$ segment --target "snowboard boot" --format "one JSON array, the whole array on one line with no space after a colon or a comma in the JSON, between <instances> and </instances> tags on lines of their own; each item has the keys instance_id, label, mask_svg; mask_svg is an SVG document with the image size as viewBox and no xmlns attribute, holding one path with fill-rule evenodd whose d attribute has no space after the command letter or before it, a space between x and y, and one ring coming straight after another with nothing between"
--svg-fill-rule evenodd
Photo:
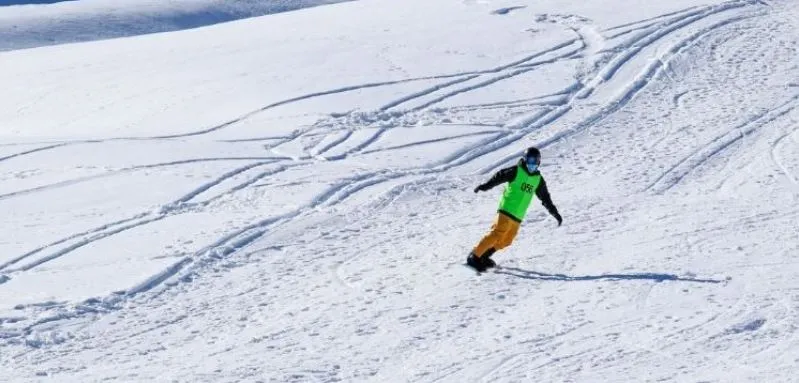
<instances>
[{"instance_id":1,"label":"snowboard boot","mask_svg":"<svg viewBox=\"0 0 799 383\"><path fill-rule=\"evenodd\" d=\"M481 257L477 257L474 253L470 253L466 260L467 265L473 268L479 272L482 272L486 270L486 266L484 263L483 259Z\"/></svg>"},{"instance_id":2,"label":"snowboard boot","mask_svg":"<svg viewBox=\"0 0 799 383\"><path fill-rule=\"evenodd\" d=\"M490 258L496 252L496 248L491 248L485 252L480 258L481 258L486 268L492 268L496 267L496 262Z\"/></svg>"}]
</instances>

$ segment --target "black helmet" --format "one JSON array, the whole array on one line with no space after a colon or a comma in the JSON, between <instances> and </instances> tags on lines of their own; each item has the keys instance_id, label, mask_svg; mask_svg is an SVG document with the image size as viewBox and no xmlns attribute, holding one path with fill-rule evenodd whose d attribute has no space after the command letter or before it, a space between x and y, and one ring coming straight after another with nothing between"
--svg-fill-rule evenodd
<instances>
[{"instance_id":1,"label":"black helmet","mask_svg":"<svg viewBox=\"0 0 799 383\"><path fill-rule=\"evenodd\" d=\"M541 156L540 150L535 147L529 147L525 152L524 158L526 160L530 158L535 158L539 160L540 160Z\"/></svg>"},{"instance_id":2,"label":"black helmet","mask_svg":"<svg viewBox=\"0 0 799 383\"><path fill-rule=\"evenodd\" d=\"M525 152L523 159L526 167L529 172L533 172L537 170L541 162L541 155L539 150L534 147L529 147Z\"/></svg>"}]
</instances>

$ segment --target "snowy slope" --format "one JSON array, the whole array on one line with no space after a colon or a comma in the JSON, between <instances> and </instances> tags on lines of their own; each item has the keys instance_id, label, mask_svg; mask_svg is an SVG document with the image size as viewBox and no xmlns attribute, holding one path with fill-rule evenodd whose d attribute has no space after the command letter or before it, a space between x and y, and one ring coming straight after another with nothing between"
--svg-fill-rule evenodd
<instances>
[{"instance_id":1,"label":"snowy slope","mask_svg":"<svg viewBox=\"0 0 799 383\"><path fill-rule=\"evenodd\" d=\"M0 51L30 48L44 46L130 36L151 33L165 32L199 27L246 18L267 15L321 5L331 4L348 0L238 0L234 1L214 0L124 0L0 0Z\"/></svg>"},{"instance_id":2,"label":"snowy slope","mask_svg":"<svg viewBox=\"0 0 799 383\"><path fill-rule=\"evenodd\" d=\"M718 381L791 382L799 359L796 321L799 297L799 141L799 11L791 1L556 1L363 0L173 32L0 53L0 227L0 378L11 381L440 381L561 382ZM513 246L495 257L503 268L478 277L460 264L494 219L499 189L475 195L471 190L500 167L512 164L529 144L544 151L542 171L565 221L560 229L541 207L534 207ZM0 9L4 14L59 5L68 3Z\"/></svg>"}]
</instances>

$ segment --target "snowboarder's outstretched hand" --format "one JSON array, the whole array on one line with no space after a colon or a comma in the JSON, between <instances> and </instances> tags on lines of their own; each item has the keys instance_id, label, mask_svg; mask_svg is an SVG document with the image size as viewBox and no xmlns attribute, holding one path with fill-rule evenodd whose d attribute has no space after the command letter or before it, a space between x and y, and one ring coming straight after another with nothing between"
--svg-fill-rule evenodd
<instances>
[{"instance_id":1,"label":"snowboarder's outstretched hand","mask_svg":"<svg viewBox=\"0 0 799 383\"><path fill-rule=\"evenodd\" d=\"M474 193L478 193L480 191L486 191L487 189L484 184L481 184L474 189Z\"/></svg>"},{"instance_id":2,"label":"snowboarder's outstretched hand","mask_svg":"<svg viewBox=\"0 0 799 383\"><path fill-rule=\"evenodd\" d=\"M557 220L559 228L562 224L562 222L563 220L560 214L556 212L553 215L553 217Z\"/></svg>"}]
</instances>

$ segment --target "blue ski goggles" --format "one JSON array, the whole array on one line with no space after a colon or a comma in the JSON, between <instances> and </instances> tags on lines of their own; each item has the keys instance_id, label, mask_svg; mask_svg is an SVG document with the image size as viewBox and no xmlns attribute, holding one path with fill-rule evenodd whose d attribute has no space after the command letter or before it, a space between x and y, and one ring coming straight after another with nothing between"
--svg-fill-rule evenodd
<instances>
[{"instance_id":1,"label":"blue ski goggles","mask_svg":"<svg viewBox=\"0 0 799 383\"><path fill-rule=\"evenodd\" d=\"M540 158L536 157L529 157L525 159L525 161L526 167L528 171L532 172L537 170L540 163Z\"/></svg>"}]
</instances>

